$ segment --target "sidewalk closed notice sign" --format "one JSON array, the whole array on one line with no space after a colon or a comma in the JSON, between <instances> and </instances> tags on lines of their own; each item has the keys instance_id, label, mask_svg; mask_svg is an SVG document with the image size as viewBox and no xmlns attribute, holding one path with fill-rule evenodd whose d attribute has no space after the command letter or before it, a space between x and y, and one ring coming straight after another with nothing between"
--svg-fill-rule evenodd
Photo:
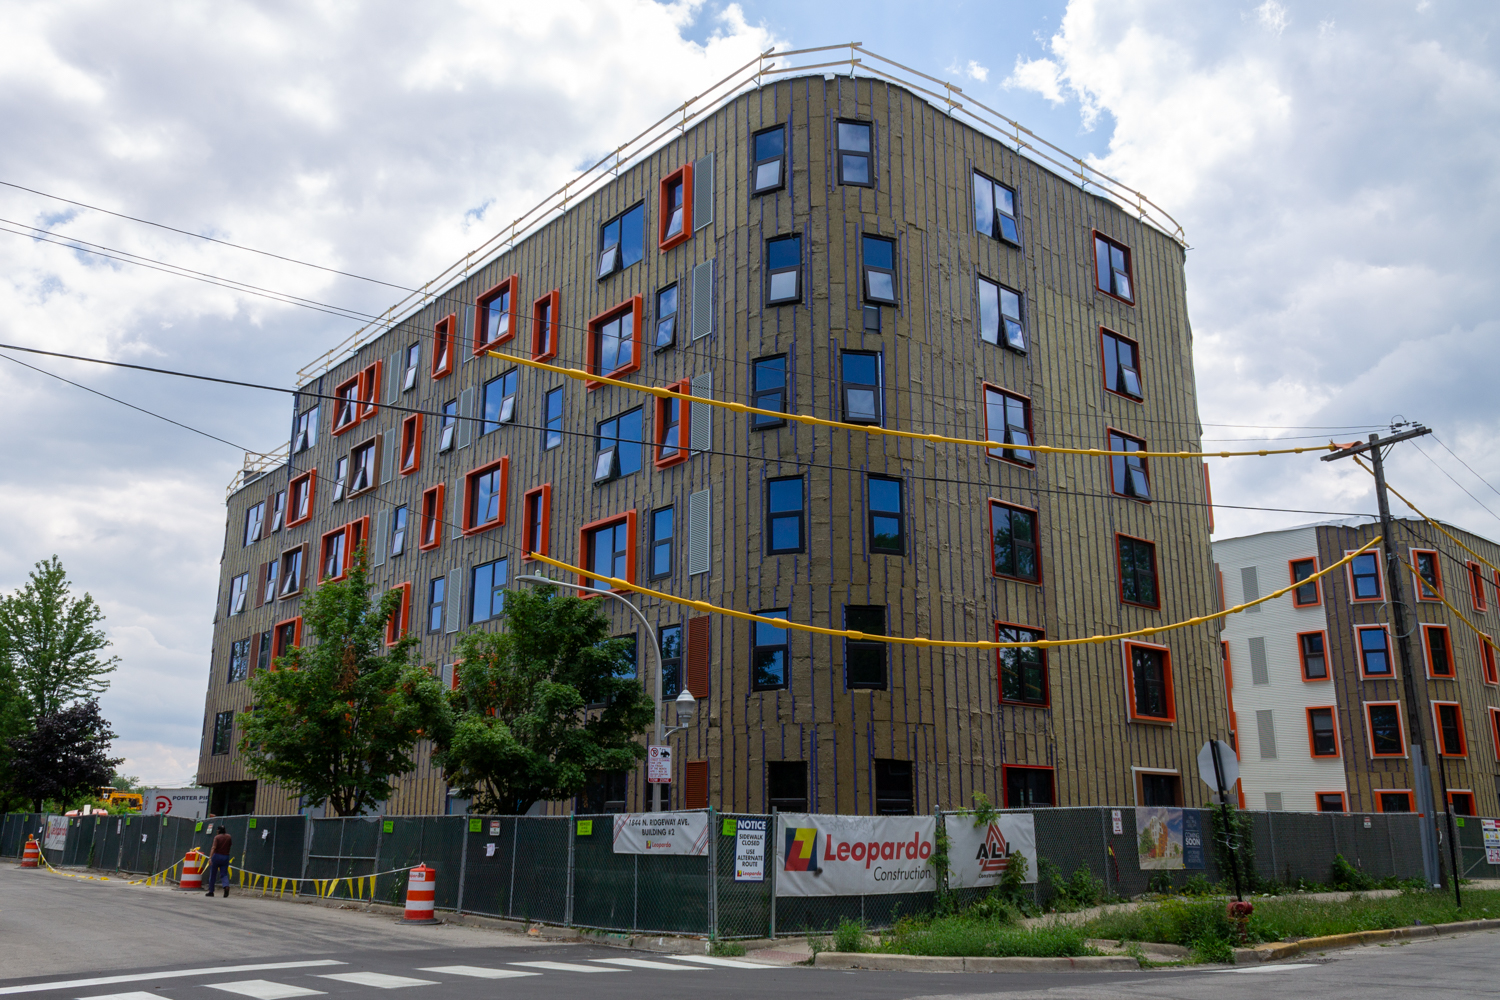
<instances>
[{"instance_id":1,"label":"sidewalk closed notice sign","mask_svg":"<svg viewBox=\"0 0 1500 1000\"><path fill-rule=\"evenodd\" d=\"M768 820L763 819L740 819L735 821L736 853L735 882L759 882L765 879L765 862Z\"/></svg>"},{"instance_id":2,"label":"sidewalk closed notice sign","mask_svg":"<svg viewBox=\"0 0 1500 1000\"><path fill-rule=\"evenodd\" d=\"M613 840L613 853L703 856L707 851L709 827L707 812L619 814L614 817Z\"/></svg>"}]
</instances>

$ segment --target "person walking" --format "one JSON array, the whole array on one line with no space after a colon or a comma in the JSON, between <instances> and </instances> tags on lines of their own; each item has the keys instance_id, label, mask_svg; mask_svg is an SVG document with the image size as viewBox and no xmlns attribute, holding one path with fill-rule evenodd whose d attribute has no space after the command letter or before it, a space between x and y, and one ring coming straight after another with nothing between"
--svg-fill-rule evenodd
<instances>
[{"instance_id":1,"label":"person walking","mask_svg":"<svg viewBox=\"0 0 1500 1000\"><path fill-rule=\"evenodd\" d=\"M219 872L223 872L223 895L227 898L229 887L229 873L230 853L232 849L232 838L226 831L225 827L221 825L216 828L216 835L212 843L208 882L206 896L213 897Z\"/></svg>"}]
</instances>

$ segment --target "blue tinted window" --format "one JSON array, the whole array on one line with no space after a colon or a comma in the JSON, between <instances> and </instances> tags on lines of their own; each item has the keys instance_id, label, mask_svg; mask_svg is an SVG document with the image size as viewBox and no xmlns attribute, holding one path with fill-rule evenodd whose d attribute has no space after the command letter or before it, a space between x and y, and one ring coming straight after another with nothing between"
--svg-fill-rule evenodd
<instances>
[{"instance_id":1,"label":"blue tinted window","mask_svg":"<svg viewBox=\"0 0 1500 1000\"><path fill-rule=\"evenodd\" d=\"M867 266L889 269L893 269L893 241L869 236L863 238L864 261Z\"/></svg>"},{"instance_id":2,"label":"blue tinted window","mask_svg":"<svg viewBox=\"0 0 1500 1000\"><path fill-rule=\"evenodd\" d=\"M844 381L864 385L877 385L877 373L876 356L872 354L856 353L846 353L842 355Z\"/></svg>"},{"instance_id":3,"label":"blue tinted window","mask_svg":"<svg viewBox=\"0 0 1500 1000\"><path fill-rule=\"evenodd\" d=\"M755 157L756 161L782 156L784 152L784 129L776 128L755 135Z\"/></svg>"},{"instance_id":4,"label":"blue tinted window","mask_svg":"<svg viewBox=\"0 0 1500 1000\"><path fill-rule=\"evenodd\" d=\"M767 266L772 269L786 267L793 267L799 265L801 261L800 244L800 237L794 236L768 241L768 257Z\"/></svg>"}]
</instances>

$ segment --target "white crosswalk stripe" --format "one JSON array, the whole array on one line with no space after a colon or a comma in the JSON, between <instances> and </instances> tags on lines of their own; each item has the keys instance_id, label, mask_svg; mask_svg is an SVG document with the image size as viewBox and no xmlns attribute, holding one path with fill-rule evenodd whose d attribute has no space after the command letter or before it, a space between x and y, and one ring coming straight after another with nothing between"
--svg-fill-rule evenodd
<instances>
[{"instance_id":1,"label":"white crosswalk stripe","mask_svg":"<svg viewBox=\"0 0 1500 1000\"><path fill-rule=\"evenodd\" d=\"M671 955L670 958L676 961L683 961L727 968L750 969L766 969L775 967L746 961L707 956L685 955Z\"/></svg>"},{"instance_id":2,"label":"white crosswalk stripe","mask_svg":"<svg viewBox=\"0 0 1500 1000\"><path fill-rule=\"evenodd\" d=\"M424 968L417 970L430 973L456 975L476 978L495 979L519 977L539 975L540 973L517 970L501 969L463 965Z\"/></svg>"},{"instance_id":3,"label":"white crosswalk stripe","mask_svg":"<svg viewBox=\"0 0 1500 1000\"><path fill-rule=\"evenodd\" d=\"M591 959L593 961L632 968L678 971L691 971L693 967L663 962L629 958L607 958L605 959Z\"/></svg>"},{"instance_id":4,"label":"white crosswalk stripe","mask_svg":"<svg viewBox=\"0 0 1500 1000\"><path fill-rule=\"evenodd\" d=\"M205 984L210 988L221 990L252 998L252 1000L288 1000L292 998L316 995L325 995L323 991L260 979L217 984Z\"/></svg>"},{"instance_id":5,"label":"white crosswalk stripe","mask_svg":"<svg viewBox=\"0 0 1500 1000\"><path fill-rule=\"evenodd\" d=\"M435 981L411 978L371 972L352 972L348 973L323 974L318 977L360 985L389 989L423 985L436 985Z\"/></svg>"},{"instance_id":6,"label":"white crosswalk stripe","mask_svg":"<svg viewBox=\"0 0 1500 1000\"><path fill-rule=\"evenodd\" d=\"M620 972L625 970L620 969L560 962L544 961L528 961L526 962L514 962L508 964L531 968L536 968L550 971L591 973Z\"/></svg>"}]
</instances>

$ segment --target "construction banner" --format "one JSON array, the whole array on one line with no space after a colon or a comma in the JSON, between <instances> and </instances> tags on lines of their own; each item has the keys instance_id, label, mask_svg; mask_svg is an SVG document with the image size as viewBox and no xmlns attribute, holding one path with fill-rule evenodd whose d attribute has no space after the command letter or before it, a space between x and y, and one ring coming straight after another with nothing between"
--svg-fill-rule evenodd
<instances>
[{"instance_id":1,"label":"construction banner","mask_svg":"<svg viewBox=\"0 0 1500 1000\"><path fill-rule=\"evenodd\" d=\"M660 854L702 856L707 853L709 827L707 812L674 812L668 813L616 814L613 825L613 851L617 854Z\"/></svg>"},{"instance_id":2,"label":"construction banner","mask_svg":"<svg viewBox=\"0 0 1500 1000\"><path fill-rule=\"evenodd\" d=\"M945 814L944 821L949 841L949 887L954 888L984 887L997 884L1015 856L1023 856L1026 862L1025 884L1037 882L1038 864L1034 818L1030 813L999 813L988 822L976 823L972 814Z\"/></svg>"},{"instance_id":3,"label":"construction banner","mask_svg":"<svg viewBox=\"0 0 1500 1000\"><path fill-rule=\"evenodd\" d=\"M779 813L777 817L777 846L776 895L784 896L859 895L935 891L936 873L931 861L937 824L934 816L859 816Z\"/></svg>"}]
</instances>

